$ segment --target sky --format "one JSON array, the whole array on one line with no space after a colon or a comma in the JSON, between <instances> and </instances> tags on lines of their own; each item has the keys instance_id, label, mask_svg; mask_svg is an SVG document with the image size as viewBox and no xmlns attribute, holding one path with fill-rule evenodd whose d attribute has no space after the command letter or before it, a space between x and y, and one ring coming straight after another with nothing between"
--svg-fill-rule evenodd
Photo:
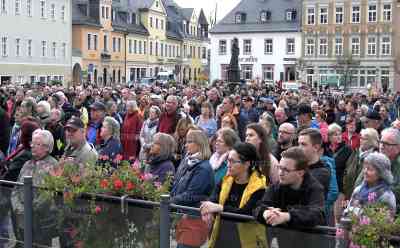
<instances>
[{"instance_id":1,"label":"sky","mask_svg":"<svg viewBox=\"0 0 400 248\"><path fill-rule=\"evenodd\" d=\"M194 8L196 9L196 13L199 13L199 11L202 7L205 12L207 19L209 19L210 14L214 12L216 4L217 3L218 3L217 8L217 22L220 20L234 8L240 1L241 0L175 0L176 3L180 6L184 8Z\"/></svg>"}]
</instances>

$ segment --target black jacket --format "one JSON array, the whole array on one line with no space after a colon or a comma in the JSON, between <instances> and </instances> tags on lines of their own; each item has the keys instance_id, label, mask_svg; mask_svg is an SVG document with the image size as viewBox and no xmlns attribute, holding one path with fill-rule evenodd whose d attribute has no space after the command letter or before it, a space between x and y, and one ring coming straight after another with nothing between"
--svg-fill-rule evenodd
<instances>
[{"instance_id":1,"label":"black jacket","mask_svg":"<svg viewBox=\"0 0 400 248\"><path fill-rule=\"evenodd\" d=\"M311 227L317 225L321 225L325 223L324 212L324 192L322 187L318 181L307 172L304 174L304 179L300 189L296 190L293 189L289 186L279 184L271 185L266 191L261 201L257 203L258 207L253 212L254 217L260 222L266 224L263 214L268 207L280 208L282 211L289 212L290 216L290 221L286 224L291 227Z\"/></svg>"},{"instance_id":2,"label":"black jacket","mask_svg":"<svg viewBox=\"0 0 400 248\"><path fill-rule=\"evenodd\" d=\"M330 179L331 174L330 171L329 167L326 165L320 160L318 162L311 165L309 165L309 173L323 186L325 194L323 195L327 195L328 191L329 191Z\"/></svg>"},{"instance_id":3,"label":"black jacket","mask_svg":"<svg viewBox=\"0 0 400 248\"><path fill-rule=\"evenodd\" d=\"M336 150L337 151L333 152L329 149L327 153L327 155L333 158L334 158L335 162L336 170L336 175L338 186L339 192L343 193L344 192L343 187L343 183L344 173L346 168L346 164L347 160L351 157L352 151L350 147L343 142L342 142Z\"/></svg>"}]
</instances>

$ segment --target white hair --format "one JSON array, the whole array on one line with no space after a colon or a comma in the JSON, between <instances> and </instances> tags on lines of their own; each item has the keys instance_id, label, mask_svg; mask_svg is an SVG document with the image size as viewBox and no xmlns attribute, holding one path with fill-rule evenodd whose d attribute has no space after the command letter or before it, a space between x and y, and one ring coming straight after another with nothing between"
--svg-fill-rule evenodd
<instances>
[{"instance_id":1,"label":"white hair","mask_svg":"<svg viewBox=\"0 0 400 248\"><path fill-rule=\"evenodd\" d=\"M52 134L50 131L41 129L37 129L33 132L32 136L32 140L36 137L41 137L42 139L42 143L43 141L46 146L47 144L49 154L53 151L54 143L54 139Z\"/></svg>"},{"instance_id":2,"label":"white hair","mask_svg":"<svg viewBox=\"0 0 400 248\"><path fill-rule=\"evenodd\" d=\"M41 107L45 110L43 111L47 114L50 114L51 112L51 106L49 102L45 101L41 101L37 104L37 108L40 107Z\"/></svg>"}]
</instances>

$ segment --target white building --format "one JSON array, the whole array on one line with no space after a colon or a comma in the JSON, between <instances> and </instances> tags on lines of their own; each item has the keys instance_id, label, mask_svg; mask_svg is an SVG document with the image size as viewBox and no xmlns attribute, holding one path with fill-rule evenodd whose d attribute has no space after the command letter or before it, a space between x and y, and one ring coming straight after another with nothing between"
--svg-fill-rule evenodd
<instances>
[{"instance_id":1,"label":"white building","mask_svg":"<svg viewBox=\"0 0 400 248\"><path fill-rule=\"evenodd\" d=\"M71 76L71 45L72 33L71 10L71 0L0 0L0 82L16 82L20 83L39 82L49 82L54 80L69 81Z\"/></svg>"},{"instance_id":2,"label":"white building","mask_svg":"<svg viewBox=\"0 0 400 248\"><path fill-rule=\"evenodd\" d=\"M301 1L297 0L287 0L283 1L277 0L262 1L242 0L237 6L214 27L210 30L211 38L211 48L210 77L211 81L218 79L227 80L227 72L231 57L231 41L236 37L239 41L239 47L240 51L239 60L239 64L241 72L241 78L245 80L257 79L272 83L278 81L296 81L296 60L301 57Z\"/></svg>"}]
</instances>

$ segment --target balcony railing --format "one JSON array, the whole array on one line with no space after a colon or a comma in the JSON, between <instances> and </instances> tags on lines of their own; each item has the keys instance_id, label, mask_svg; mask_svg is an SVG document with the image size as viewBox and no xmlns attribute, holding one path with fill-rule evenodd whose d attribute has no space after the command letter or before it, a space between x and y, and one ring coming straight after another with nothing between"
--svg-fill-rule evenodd
<instances>
[{"instance_id":1,"label":"balcony railing","mask_svg":"<svg viewBox=\"0 0 400 248\"><path fill-rule=\"evenodd\" d=\"M32 187L32 177L24 177L24 184L0 180L0 191L4 200L16 197L23 201L23 205L9 204L5 201L0 201L0 219L3 230L10 230L15 233L0 232L0 244L10 245L21 244L25 247L51 247L51 241L57 239L62 247L156 247L165 248L175 247L178 242L185 242L182 235L197 237L203 232L203 240L199 239L198 242L205 244L208 240L209 226L201 224L202 220L199 216L199 209L171 204L168 195L163 195L160 202L147 201L142 199L132 199L126 196L121 196L83 194L72 202L68 202L66 196L68 192L56 194L45 197L38 188ZM252 228L260 228L265 230L266 244L258 244L262 247L277 247L281 248L298 247L318 248L323 247L348 247L349 243L348 232L351 228L349 220L343 220L341 227L346 231L341 238L336 237L336 227L318 226L311 228L301 228L291 229L284 227L271 227L256 223L254 217L223 212L221 215L224 225L221 230L226 227L237 227L243 224L251 224ZM224 241L224 247L245 247L235 237ZM226 233L233 237L235 232L230 228ZM399 238L393 236L393 242L397 242ZM261 235L252 232L248 232L248 235ZM187 227L194 224L193 229ZM13 223L9 220L12 215ZM203 228L208 230L199 230Z\"/></svg>"}]
</instances>

